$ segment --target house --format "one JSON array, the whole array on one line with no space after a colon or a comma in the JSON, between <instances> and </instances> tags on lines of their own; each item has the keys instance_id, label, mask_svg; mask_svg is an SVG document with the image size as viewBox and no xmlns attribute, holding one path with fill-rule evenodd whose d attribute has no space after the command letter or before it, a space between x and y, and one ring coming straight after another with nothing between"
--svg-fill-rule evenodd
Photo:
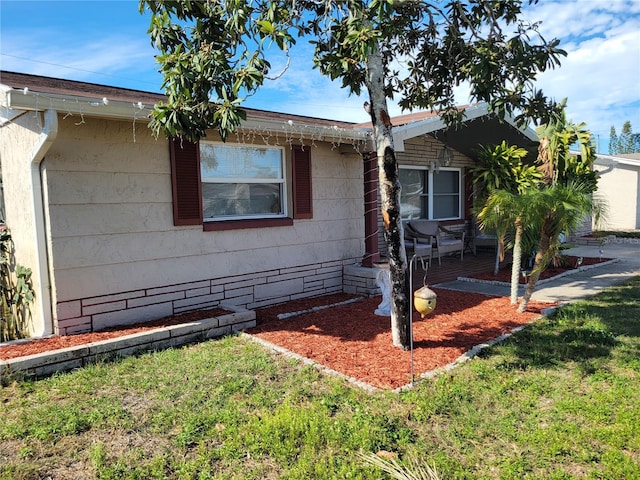
<instances>
[{"instance_id":1,"label":"house","mask_svg":"<svg viewBox=\"0 0 640 480\"><path fill-rule=\"evenodd\" d=\"M69 334L150 320L191 310L227 305L252 309L293 299L337 292L370 293L375 289L375 272L370 267L380 258L376 160L372 152L370 126L248 109L246 122L223 144L214 131L197 144L154 137L147 126L150 107L164 96L152 93L11 72L0 72L0 155L6 223L13 233L16 261L33 269L33 284L37 294L33 312L33 335ZM435 115L420 114L392 119L402 178L407 184L407 214L468 226L471 190L466 168L474 163L473 152L478 143L498 143L503 139L524 146L536 137L508 123L499 123L482 105L467 108L467 121L461 129L444 133L443 126Z\"/></svg>"},{"instance_id":2,"label":"house","mask_svg":"<svg viewBox=\"0 0 640 480\"><path fill-rule=\"evenodd\" d=\"M401 183L403 187L401 201L402 216L404 220L419 218L437 220L451 229L466 229L470 240L475 232L472 221L473 187L468 168L475 164L476 152L479 145L499 144L504 140L511 145L516 145L529 151L528 160L532 162L536 158L538 141L535 131L530 128L520 129L509 116L502 122L490 113L486 104L463 106L465 114L464 124L458 128L447 128L435 112L418 112L392 118L394 144ZM384 256L386 249L383 233L382 221L378 217L378 242L380 254ZM370 124L365 123L355 126L359 128L371 128Z\"/></svg>"},{"instance_id":3,"label":"house","mask_svg":"<svg viewBox=\"0 0 640 480\"><path fill-rule=\"evenodd\" d=\"M593 167L599 172L597 196L607 204L607 212L600 225L593 225L593 228L603 230L629 230L640 229L640 154L628 154L615 156L598 154Z\"/></svg>"}]
</instances>

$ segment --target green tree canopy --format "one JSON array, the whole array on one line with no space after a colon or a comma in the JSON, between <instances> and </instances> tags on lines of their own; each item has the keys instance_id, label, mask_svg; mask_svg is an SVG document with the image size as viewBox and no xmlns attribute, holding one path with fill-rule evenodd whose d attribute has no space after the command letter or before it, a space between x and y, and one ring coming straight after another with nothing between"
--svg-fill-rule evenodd
<instances>
[{"instance_id":1,"label":"green tree canopy","mask_svg":"<svg viewBox=\"0 0 640 480\"><path fill-rule=\"evenodd\" d=\"M372 0L219 0L199 1L141 0L139 9L151 11L150 37L159 52L158 59L167 101L156 105L150 126L156 133L196 140L205 136L208 129L217 129L224 139L243 119L242 102L257 91L265 81L282 73L273 71L269 58L270 47L287 54L299 38L309 39L315 47L314 62L321 73L342 83L352 94L367 92L379 167L381 206L392 284L392 333L394 344L407 349L410 317L406 277L407 263L400 212L400 184L387 103L393 97L403 109L435 109L447 125L463 121L463 114L455 103L455 88L463 83L470 86L471 101L486 102L498 116L513 115L524 124L528 119L543 120L555 111L555 104L533 86L539 73L559 65L559 58L565 55L557 39L547 40L540 35L537 23L528 23L521 18L524 3L535 4L538 0L452 0L448 1Z\"/></svg>"},{"instance_id":2,"label":"green tree canopy","mask_svg":"<svg viewBox=\"0 0 640 480\"><path fill-rule=\"evenodd\" d=\"M209 128L218 129L223 136L234 129L243 117L241 104L267 81L282 72L273 72L269 57L271 47L286 53L303 36L315 45L314 62L321 72L333 79L340 79L343 87L358 95L367 85L368 58L374 50L379 50L382 62L382 84L386 98L398 98L403 109L421 108L438 110L449 122L463 119L454 99L454 87L469 81L473 101L488 101L498 114L516 114L520 120L546 118L553 103L532 85L538 73L559 65L559 57L565 55L557 39L547 41L538 34L537 24L520 20L523 1L455 0L445 4L439 1L391 1L279 0L187 1L141 0L140 11L149 10L152 14L149 32L152 43L160 52L157 58L164 80L163 87L168 96L167 101L156 106L151 126L158 133L195 139L203 137Z\"/></svg>"},{"instance_id":3,"label":"green tree canopy","mask_svg":"<svg viewBox=\"0 0 640 480\"><path fill-rule=\"evenodd\" d=\"M632 129L631 122L628 120L624 122L620 136L617 135L615 127L611 125L609 145L609 154L613 155L622 154L636 153L640 152L640 134L636 133L633 133Z\"/></svg>"}]
</instances>

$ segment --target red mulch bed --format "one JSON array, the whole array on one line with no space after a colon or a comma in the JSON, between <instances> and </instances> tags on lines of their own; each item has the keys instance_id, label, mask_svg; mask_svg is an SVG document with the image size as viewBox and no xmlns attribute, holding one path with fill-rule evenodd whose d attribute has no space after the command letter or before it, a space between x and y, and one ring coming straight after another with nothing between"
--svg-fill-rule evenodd
<instances>
[{"instance_id":1,"label":"red mulch bed","mask_svg":"<svg viewBox=\"0 0 640 480\"><path fill-rule=\"evenodd\" d=\"M5 360L81 345L110 339L163 327L196 321L231 313L221 308L189 312L152 321L107 329L103 331L62 336L58 335L42 339L28 340L23 342L0 346L0 359Z\"/></svg>"},{"instance_id":2,"label":"red mulch bed","mask_svg":"<svg viewBox=\"0 0 640 480\"><path fill-rule=\"evenodd\" d=\"M550 265L540 274L540 279L547 279L569 271L573 270L578 266L584 266L593 265L611 260L610 258L579 257L573 256L565 256L564 266L556 266ZM496 276L493 272L488 272L470 275L467 277L483 280L499 281L501 282L510 283L511 279L511 262L501 267ZM523 284L527 283L527 279L520 274L519 283ZM580 258L582 258L582 262L578 264Z\"/></svg>"},{"instance_id":3,"label":"red mulch bed","mask_svg":"<svg viewBox=\"0 0 640 480\"><path fill-rule=\"evenodd\" d=\"M293 301L257 310L257 327L247 332L348 376L382 389L393 389L411 382L410 353L393 346L390 329L390 317L375 316L374 312L381 301L381 297L364 299L344 293ZM518 314L507 298L433 288L438 295L436 310L425 319L414 313L414 372L416 379L422 373L444 366L454 361L473 346L492 340L516 327L530 322L540 315L540 310L551 304L531 302L528 313ZM117 330L35 340L28 343L0 346L0 358L7 359L111 338L153 328L195 320L203 312L191 312L174 317ZM360 300L280 320L277 314L295 312L318 306L329 305L355 299ZM223 313L209 310L203 318Z\"/></svg>"},{"instance_id":4,"label":"red mulch bed","mask_svg":"<svg viewBox=\"0 0 640 480\"><path fill-rule=\"evenodd\" d=\"M393 346L390 329L390 317L375 316L374 312L381 301L381 296L339 306L286 319L276 320L277 313L284 311L279 307L266 308L257 311L262 321L256 328L250 329L249 333L353 378L382 389L393 389L411 383L411 353ZM540 315L540 310L551 305L536 302L532 302L528 311L521 314L516 312L517 306L511 306L507 298L433 288L438 297L435 311L423 320L418 313L414 313L414 376L442 367L454 361L472 347L496 338L519 326L530 322Z\"/></svg>"}]
</instances>

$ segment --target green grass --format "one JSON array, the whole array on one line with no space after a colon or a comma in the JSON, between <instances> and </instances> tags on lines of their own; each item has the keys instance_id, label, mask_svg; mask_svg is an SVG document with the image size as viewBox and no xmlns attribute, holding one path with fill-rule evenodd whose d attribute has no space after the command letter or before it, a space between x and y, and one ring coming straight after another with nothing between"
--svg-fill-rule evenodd
<instances>
[{"instance_id":1,"label":"green grass","mask_svg":"<svg viewBox=\"0 0 640 480\"><path fill-rule=\"evenodd\" d=\"M0 479L62 478L67 479L378 479L387 474L363 459L363 454L384 450L398 454L400 461L422 462L436 469L441 479L627 479L640 478L640 277L588 300L562 309L554 319L542 320L449 374L420 383L416 389L402 393L367 393L292 360L271 353L242 337L229 337L192 346L101 364L37 381L15 381L0 390Z\"/></svg>"}]
</instances>

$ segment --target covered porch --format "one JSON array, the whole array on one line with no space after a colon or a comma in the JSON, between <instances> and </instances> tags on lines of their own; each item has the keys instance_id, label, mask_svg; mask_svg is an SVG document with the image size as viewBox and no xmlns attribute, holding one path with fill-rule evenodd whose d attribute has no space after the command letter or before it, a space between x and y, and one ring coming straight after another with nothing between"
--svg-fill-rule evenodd
<instances>
[{"instance_id":1,"label":"covered porch","mask_svg":"<svg viewBox=\"0 0 640 480\"><path fill-rule=\"evenodd\" d=\"M465 251L464 260L461 261L459 255L448 255L442 257L442 264L440 265L437 260L432 259L431 263L426 272L426 284L433 285L453 281L462 276L468 276L481 273L492 272L494 267L495 259L495 249L491 248L478 248L475 257L471 252ZM416 267L413 271L413 289L420 288L425 282L425 273L419 260L415 262ZM510 262L510 258L506 257L502 264Z\"/></svg>"},{"instance_id":2,"label":"covered porch","mask_svg":"<svg viewBox=\"0 0 640 480\"><path fill-rule=\"evenodd\" d=\"M443 256L441 265L432 259L431 264L426 271L426 277L420 261L416 261L413 273L413 290L422 287L425 283L431 286L456 280L459 276L466 276L493 271L495 259L495 248L478 248L475 256L467 250L462 261L459 255L451 255ZM381 292L376 283L376 279L379 269L388 269L388 263L383 258L371 267L367 267L360 265L352 265L344 267L343 292L370 296L377 295ZM510 262L508 255L502 263Z\"/></svg>"}]
</instances>

